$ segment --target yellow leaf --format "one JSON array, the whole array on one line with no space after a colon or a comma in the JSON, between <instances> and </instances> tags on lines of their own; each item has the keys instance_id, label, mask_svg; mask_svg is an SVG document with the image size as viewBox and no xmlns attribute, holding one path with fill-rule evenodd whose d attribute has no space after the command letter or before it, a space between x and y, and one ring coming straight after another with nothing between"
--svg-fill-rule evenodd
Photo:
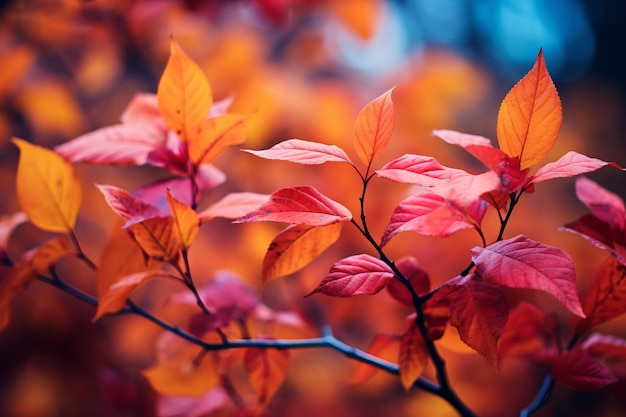
<instances>
[{"instance_id":1,"label":"yellow leaf","mask_svg":"<svg viewBox=\"0 0 626 417\"><path fill-rule=\"evenodd\" d=\"M126 229L132 233L135 240L147 255L157 260L167 262L176 258L182 246L179 232L174 225L174 220L172 216L160 217L148 219L130 226Z\"/></svg>"},{"instance_id":2,"label":"yellow leaf","mask_svg":"<svg viewBox=\"0 0 626 417\"><path fill-rule=\"evenodd\" d=\"M280 232L270 244L262 265L263 282L266 283L277 278L296 272L316 258L339 238L343 224L339 222L324 226L294 225Z\"/></svg>"},{"instance_id":3,"label":"yellow leaf","mask_svg":"<svg viewBox=\"0 0 626 417\"><path fill-rule=\"evenodd\" d=\"M245 367L248 374L249 381L257 394L260 405L266 405L278 390L284 381L289 367L289 354L288 350L252 348L248 348L245 353L244 360Z\"/></svg>"},{"instance_id":4,"label":"yellow leaf","mask_svg":"<svg viewBox=\"0 0 626 417\"><path fill-rule=\"evenodd\" d=\"M560 98L546 67L542 52L540 51L534 66L510 91L503 100L497 117L497 138L501 150L511 157L520 157L520 169L523 170L539 162L552 148L557 139L562 121L562 110Z\"/></svg>"},{"instance_id":5,"label":"yellow leaf","mask_svg":"<svg viewBox=\"0 0 626 417\"><path fill-rule=\"evenodd\" d=\"M196 211L186 204L173 198L169 189L167 191L166 200L170 207L175 226L179 233L181 243L184 248L189 248L199 230L199 224L200 222Z\"/></svg>"},{"instance_id":6,"label":"yellow leaf","mask_svg":"<svg viewBox=\"0 0 626 417\"><path fill-rule=\"evenodd\" d=\"M212 162L223 150L229 146L240 144L245 141L245 123L249 116L230 114L226 114L205 120L200 129L199 135L189 142L189 153L191 161L195 164L198 165Z\"/></svg>"},{"instance_id":7,"label":"yellow leaf","mask_svg":"<svg viewBox=\"0 0 626 417\"><path fill-rule=\"evenodd\" d=\"M72 166L61 157L52 151L29 143L23 140L14 138L13 142L20 150L20 157L17 174L17 194L20 205L32 224L45 231L66 233L71 231L75 223L81 201L81 185Z\"/></svg>"},{"instance_id":8,"label":"yellow leaf","mask_svg":"<svg viewBox=\"0 0 626 417\"><path fill-rule=\"evenodd\" d=\"M159 110L168 128L174 132L184 141L192 140L197 136L203 123L206 119L213 101L210 84L199 67L184 51L176 41L172 38L170 48L170 56L163 74L159 83L157 93Z\"/></svg>"},{"instance_id":9,"label":"yellow leaf","mask_svg":"<svg viewBox=\"0 0 626 417\"><path fill-rule=\"evenodd\" d=\"M414 383L422 374L428 361L428 352L424 340L421 335L419 330L416 325L412 325L406 333L402 337L400 344L399 359L398 358L401 383L406 390L409 390Z\"/></svg>"},{"instance_id":10,"label":"yellow leaf","mask_svg":"<svg viewBox=\"0 0 626 417\"><path fill-rule=\"evenodd\" d=\"M360 112L357 117L354 128L354 143L355 149L360 159L369 167L373 159L381 153L389 143L394 128L395 122L394 107L391 95L393 88L392 88L367 104Z\"/></svg>"}]
</instances>

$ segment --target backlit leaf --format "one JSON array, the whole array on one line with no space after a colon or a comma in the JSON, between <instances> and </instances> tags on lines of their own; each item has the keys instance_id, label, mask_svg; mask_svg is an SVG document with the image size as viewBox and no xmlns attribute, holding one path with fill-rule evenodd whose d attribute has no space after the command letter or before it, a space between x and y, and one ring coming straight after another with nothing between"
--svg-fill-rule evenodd
<instances>
[{"instance_id":1,"label":"backlit leaf","mask_svg":"<svg viewBox=\"0 0 626 417\"><path fill-rule=\"evenodd\" d=\"M338 222L350 221L352 215L348 209L327 197L311 186L300 186L296 187L279 189L270 196L270 201L235 221L235 223L258 221L272 221L297 224L307 224L313 226L322 226Z\"/></svg>"},{"instance_id":2,"label":"backlit leaf","mask_svg":"<svg viewBox=\"0 0 626 417\"><path fill-rule=\"evenodd\" d=\"M267 404L278 390L283 383L289 367L289 350L249 348L245 350L244 363L248 376L248 378L258 397L259 403L263 405Z\"/></svg>"},{"instance_id":3,"label":"backlit leaf","mask_svg":"<svg viewBox=\"0 0 626 417\"><path fill-rule=\"evenodd\" d=\"M377 293L384 288L389 281L394 278L394 274L390 267L381 260L366 254L361 254L344 258L333 265L330 271L316 289L313 290L310 295L317 293L323 293L327 295L342 297L350 297L356 295L372 295Z\"/></svg>"},{"instance_id":4,"label":"backlit leaf","mask_svg":"<svg viewBox=\"0 0 626 417\"><path fill-rule=\"evenodd\" d=\"M605 322L626 313L626 266L620 263L618 259L609 255L600 268L593 282L593 285L586 297L583 300L583 310L587 317L583 320L577 320L577 331L579 334L597 325Z\"/></svg>"},{"instance_id":5,"label":"backlit leaf","mask_svg":"<svg viewBox=\"0 0 626 417\"><path fill-rule=\"evenodd\" d=\"M463 148L489 168L493 170L498 166L506 155L500 149L494 148L490 139L481 136L462 133L457 131L449 130L434 130L433 134L448 143L459 146Z\"/></svg>"},{"instance_id":6,"label":"backlit leaf","mask_svg":"<svg viewBox=\"0 0 626 417\"><path fill-rule=\"evenodd\" d=\"M248 116L230 114L227 114L207 119L199 126L199 130L197 135L194 139L189 141L189 157L194 164L199 165L212 162L223 150L230 146L240 144L245 141L245 126Z\"/></svg>"},{"instance_id":7,"label":"backlit leaf","mask_svg":"<svg viewBox=\"0 0 626 417\"><path fill-rule=\"evenodd\" d=\"M343 223L334 223L324 226L293 225L282 231L271 242L263 261L262 270L263 283L266 283L274 279L294 273L315 259L339 238Z\"/></svg>"},{"instance_id":8,"label":"backlit leaf","mask_svg":"<svg viewBox=\"0 0 626 417\"><path fill-rule=\"evenodd\" d=\"M199 230L199 219L197 213L188 205L175 199L174 198L169 190L167 192L166 199L171 211L175 226L180 235L180 241L182 244L183 248L189 248L193 241Z\"/></svg>"},{"instance_id":9,"label":"backlit leaf","mask_svg":"<svg viewBox=\"0 0 626 417\"><path fill-rule=\"evenodd\" d=\"M131 232L134 239L148 256L160 261L168 262L176 258L183 245L172 215L167 217L157 217L144 220L138 223L130 225L127 229Z\"/></svg>"},{"instance_id":10,"label":"backlit leaf","mask_svg":"<svg viewBox=\"0 0 626 417\"><path fill-rule=\"evenodd\" d=\"M623 230L626 223L626 209L622 200L618 195L607 190L588 178L582 177L576 180L576 194L580 201L586 205L594 216L617 229Z\"/></svg>"},{"instance_id":11,"label":"backlit leaf","mask_svg":"<svg viewBox=\"0 0 626 417\"><path fill-rule=\"evenodd\" d=\"M563 352L554 359L551 364L551 374L555 381L571 389L578 391L596 391L612 383L618 381L616 377L608 371L606 367L596 359L592 357L579 346L571 350Z\"/></svg>"},{"instance_id":12,"label":"backlit leaf","mask_svg":"<svg viewBox=\"0 0 626 417\"><path fill-rule=\"evenodd\" d=\"M391 362L397 360L399 353L399 347L400 337L383 333L375 335L365 352ZM357 363L350 381L353 384L358 384L366 381L373 377L379 369L371 365L364 362L357 362Z\"/></svg>"},{"instance_id":13,"label":"backlit leaf","mask_svg":"<svg viewBox=\"0 0 626 417\"><path fill-rule=\"evenodd\" d=\"M20 149L20 156L17 174L17 194L22 210L33 224L39 228L46 231L66 233L71 231L75 223L81 201L81 187L80 182L72 166L61 157L52 151L29 143L20 139L13 139L13 143Z\"/></svg>"},{"instance_id":14,"label":"backlit leaf","mask_svg":"<svg viewBox=\"0 0 626 417\"><path fill-rule=\"evenodd\" d=\"M266 159L288 161L308 165L315 165L322 164L326 162L345 162L352 163L348 156L342 149L335 145L330 145L296 139L291 139L279 143L266 150L244 150L244 151Z\"/></svg>"},{"instance_id":15,"label":"backlit leaf","mask_svg":"<svg viewBox=\"0 0 626 417\"><path fill-rule=\"evenodd\" d=\"M374 158L380 154L385 149L389 142L394 129L395 121L394 108L391 95L393 88L392 88L366 105L360 112L357 117L354 128L354 147L360 159L369 167Z\"/></svg>"},{"instance_id":16,"label":"backlit leaf","mask_svg":"<svg viewBox=\"0 0 626 417\"><path fill-rule=\"evenodd\" d=\"M98 319L105 314L110 313L115 313L124 307L132 292L137 288L144 283L157 278L174 278L164 271L155 270L153 271L145 271L132 274L118 280L98 297L98 307L95 315L93 321Z\"/></svg>"},{"instance_id":17,"label":"backlit leaf","mask_svg":"<svg viewBox=\"0 0 626 417\"><path fill-rule=\"evenodd\" d=\"M221 217L229 219L237 219L256 209L269 201L271 195L248 192L237 192L228 194L218 201L199 213L198 214L200 221L203 222L217 217Z\"/></svg>"},{"instance_id":18,"label":"backlit leaf","mask_svg":"<svg viewBox=\"0 0 626 417\"><path fill-rule=\"evenodd\" d=\"M199 129L207 117L213 100L211 87L204 74L198 66L184 51L173 38L170 45L170 56L159 83L157 93L159 110L169 129L174 132L184 141L196 140Z\"/></svg>"},{"instance_id":19,"label":"backlit leaf","mask_svg":"<svg viewBox=\"0 0 626 417\"><path fill-rule=\"evenodd\" d=\"M96 185L98 189L102 192L108 205L112 208L114 212L121 216L126 222L123 227L127 227L147 219L166 215L167 213L158 207L140 199L123 189L115 186L105 185Z\"/></svg>"},{"instance_id":20,"label":"backlit leaf","mask_svg":"<svg viewBox=\"0 0 626 417\"><path fill-rule=\"evenodd\" d=\"M578 298L573 263L571 257L560 249L534 241L522 235L494 243L484 248L476 247L472 249L471 254L478 271L484 279L494 284L512 288L521 288L541 290L551 294L564 304L566 308L576 315L585 317Z\"/></svg>"},{"instance_id":21,"label":"backlit leaf","mask_svg":"<svg viewBox=\"0 0 626 417\"><path fill-rule=\"evenodd\" d=\"M560 98L546 67L542 51L540 51L534 66L509 92L502 102L497 119L497 132L498 142L501 150L511 157L520 157L520 169L523 170L538 163L552 148L557 139L562 120L562 111Z\"/></svg>"},{"instance_id":22,"label":"backlit leaf","mask_svg":"<svg viewBox=\"0 0 626 417\"><path fill-rule=\"evenodd\" d=\"M423 338L417 326L413 324L401 338L398 359L400 379L404 388L408 391L415 382L422 374L428 362L429 355Z\"/></svg>"},{"instance_id":23,"label":"backlit leaf","mask_svg":"<svg viewBox=\"0 0 626 417\"><path fill-rule=\"evenodd\" d=\"M618 167L616 164L607 162L581 154L573 151L569 151L557 161L547 164L538 170L534 177L532 178L532 182L536 183L550 179L569 177L594 171L602 167L609 165Z\"/></svg>"}]
</instances>

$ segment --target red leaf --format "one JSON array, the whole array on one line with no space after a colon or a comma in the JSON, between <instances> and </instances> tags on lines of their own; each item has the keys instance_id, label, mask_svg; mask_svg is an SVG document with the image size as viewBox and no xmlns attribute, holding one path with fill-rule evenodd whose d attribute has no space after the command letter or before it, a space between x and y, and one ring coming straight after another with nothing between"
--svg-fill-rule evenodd
<instances>
[{"instance_id":1,"label":"red leaf","mask_svg":"<svg viewBox=\"0 0 626 417\"><path fill-rule=\"evenodd\" d=\"M352 164L351 160L343 150L335 145L330 145L296 139L291 139L279 143L266 150L244 150L244 151L266 159L289 161L302 164L311 165L322 164L326 162L347 162Z\"/></svg>"},{"instance_id":2,"label":"red leaf","mask_svg":"<svg viewBox=\"0 0 626 417\"><path fill-rule=\"evenodd\" d=\"M476 247L471 251L473 260L481 276L486 280L494 284L512 288L521 288L542 290L551 294L564 304L571 312L579 316L585 317L578 298L573 263L569 255L560 249L534 241L522 235L497 242L484 248Z\"/></svg>"},{"instance_id":3,"label":"red leaf","mask_svg":"<svg viewBox=\"0 0 626 417\"><path fill-rule=\"evenodd\" d=\"M546 67L542 52L540 51L534 66L509 92L502 102L497 119L497 130L498 142L501 150L511 157L519 157L520 163L520 169L524 170L540 161L551 149L556 141L562 123L562 111L560 98Z\"/></svg>"},{"instance_id":4,"label":"red leaf","mask_svg":"<svg viewBox=\"0 0 626 417\"><path fill-rule=\"evenodd\" d=\"M444 299L449 303L450 313L450 324L458 329L462 341L482 355L492 364L497 364L497 344L507 321L508 313L508 305L503 291L500 287L481 280L478 276L472 274L460 280L456 281L451 285L445 285L435 294L438 300Z\"/></svg>"},{"instance_id":5,"label":"red leaf","mask_svg":"<svg viewBox=\"0 0 626 417\"><path fill-rule=\"evenodd\" d=\"M481 220L487 206L483 201L475 203L481 208L476 212L480 219L474 220L470 218L457 207L440 196L429 192L424 192L412 195L403 200L395 209L381 239L381 246L386 245L396 234L406 231L412 231L427 236L447 237L460 230L477 227L477 221Z\"/></svg>"},{"instance_id":6,"label":"red leaf","mask_svg":"<svg viewBox=\"0 0 626 417\"><path fill-rule=\"evenodd\" d=\"M357 116L354 128L354 146L360 159L369 167L374 159L385 149L389 142L394 128L395 123L394 108L391 96L392 88L366 105Z\"/></svg>"},{"instance_id":7,"label":"red leaf","mask_svg":"<svg viewBox=\"0 0 626 417\"><path fill-rule=\"evenodd\" d=\"M497 166L508 156L498 148L494 148L490 139L480 136L467 134L451 130L436 130L432 133L448 143L460 146L480 161L489 168L495 171Z\"/></svg>"},{"instance_id":8,"label":"red leaf","mask_svg":"<svg viewBox=\"0 0 626 417\"><path fill-rule=\"evenodd\" d=\"M413 323L401 339L398 359L400 379L404 388L408 391L415 382L422 374L428 362L429 355L426 346L418 328Z\"/></svg>"},{"instance_id":9,"label":"red leaf","mask_svg":"<svg viewBox=\"0 0 626 417\"><path fill-rule=\"evenodd\" d=\"M396 266L403 276L408 279L411 285L418 295L422 295L430 291L430 281L429 276L416 259L412 256L404 256L395 262ZM407 306L413 307L413 300L409 291L405 285L397 279L393 279L387 284L386 288L390 295L399 302Z\"/></svg>"},{"instance_id":10,"label":"red leaf","mask_svg":"<svg viewBox=\"0 0 626 417\"><path fill-rule=\"evenodd\" d=\"M563 352L554 359L551 364L551 374L555 381L571 389L578 391L596 391L612 383L617 381L617 378L609 372L607 368L597 360L591 356L581 348L578 347L568 351Z\"/></svg>"},{"instance_id":11,"label":"red leaf","mask_svg":"<svg viewBox=\"0 0 626 417\"><path fill-rule=\"evenodd\" d=\"M522 300L515 308L510 311L508 319L498 343L498 352L499 358L510 357L531 359L537 354L547 351L555 351L557 347L555 336L557 329L557 322L555 316L547 314L532 304Z\"/></svg>"},{"instance_id":12,"label":"red leaf","mask_svg":"<svg viewBox=\"0 0 626 417\"><path fill-rule=\"evenodd\" d=\"M251 384L257 394L260 405L266 405L271 399L282 384L287 374L289 366L289 350L251 348L247 348L244 357L244 364Z\"/></svg>"},{"instance_id":13,"label":"red leaf","mask_svg":"<svg viewBox=\"0 0 626 417\"><path fill-rule=\"evenodd\" d=\"M591 214L587 214L580 217L576 222L568 223L559 229L562 230L573 232L581 236L596 247L607 250L614 256L618 258L621 263L626 264L626 236L623 230L614 227Z\"/></svg>"},{"instance_id":14,"label":"red leaf","mask_svg":"<svg viewBox=\"0 0 626 417\"><path fill-rule=\"evenodd\" d=\"M229 219L237 219L256 209L269 201L271 195L246 192L238 192L228 194L220 200L210 206L198 214L201 222L209 220L216 217L221 217Z\"/></svg>"},{"instance_id":15,"label":"red leaf","mask_svg":"<svg viewBox=\"0 0 626 417\"><path fill-rule=\"evenodd\" d=\"M108 205L119 215L127 221L123 227L128 227L144 220L169 214L158 207L148 203L134 196L130 193L118 187L106 185L97 185L98 189L102 192Z\"/></svg>"},{"instance_id":16,"label":"red leaf","mask_svg":"<svg viewBox=\"0 0 626 417\"><path fill-rule=\"evenodd\" d=\"M356 295L372 295L381 291L394 276L394 274L390 267L382 261L367 254L361 254L345 258L334 264L329 273L319 285L309 295L317 293L323 293L327 295L342 297L350 297Z\"/></svg>"},{"instance_id":17,"label":"red leaf","mask_svg":"<svg viewBox=\"0 0 626 417\"><path fill-rule=\"evenodd\" d=\"M342 227L342 223L334 223L324 226L292 225L282 231L273 239L264 258L262 268L262 277L264 283L283 276L291 274L301 269L315 259L339 238Z\"/></svg>"},{"instance_id":18,"label":"red leaf","mask_svg":"<svg viewBox=\"0 0 626 417\"><path fill-rule=\"evenodd\" d=\"M586 330L626 313L626 267L622 264L613 256L609 255L600 268L594 280L593 285L589 292L583 301L583 310L586 315L586 319L577 321L576 329L578 334L582 334Z\"/></svg>"},{"instance_id":19,"label":"red leaf","mask_svg":"<svg viewBox=\"0 0 626 417\"><path fill-rule=\"evenodd\" d=\"M529 180L536 183L550 179L569 177L594 171L607 165L618 167L616 164L607 162L571 151L562 156L558 161L547 164L538 170L534 177Z\"/></svg>"},{"instance_id":20,"label":"red leaf","mask_svg":"<svg viewBox=\"0 0 626 417\"><path fill-rule=\"evenodd\" d=\"M346 222L351 220L352 216L349 210L340 204L323 195L312 186L300 186L298 187L280 189L272 194L269 202L255 210L236 220L235 223L240 223L256 221L273 221L296 224L307 224L313 226L321 226L339 222Z\"/></svg>"},{"instance_id":21,"label":"red leaf","mask_svg":"<svg viewBox=\"0 0 626 417\"><path fill-rule=\"evenodd\" d=\"M445 198L463 207L468 207L481 198L484 193L499 190L501 186L500 179L496 173L491 171L476 175L467 172L463 170L445 167L438 163L434 158L417 155L406 154L387 164L380 170L375 171L380 176L397 182L414 184L428 188L432 192Z\"/></svg>"},{"instance_id":22,"label":"red leaf","mask_svg":"<svg viewBox=\"0 0 626 417\"><path fill-rule=\"evenodd\" d=\"M597 333L593 333L582 343L581 347L592 356L601 360L604 362L618 362L626 360L626 340L619 337Z\"/></svg>"}]
</instances>

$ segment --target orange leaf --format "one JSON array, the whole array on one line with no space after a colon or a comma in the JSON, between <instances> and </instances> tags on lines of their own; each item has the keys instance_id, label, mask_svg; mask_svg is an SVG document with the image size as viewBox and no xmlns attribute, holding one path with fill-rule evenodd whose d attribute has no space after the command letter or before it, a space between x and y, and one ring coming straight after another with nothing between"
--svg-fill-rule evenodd
<instances>
[{"instance_id":1,"label":"orange leaf","mask_svg":"<svg viewBox=\"0 0 626 417\"><path fill-rule=\"evenodd\" d=\"M147 255L157 260L166 262L175 259L182 247L180 234L174 224L174 219L171 215L167 217L159 217L148 219L130 226L126 229L132 233L135 240Z\"/></svg>"},{"instance_id":2,"label":"orange leaf","mask_svg":"<svg viewBox=\"0 0 626 417\"><path fill-rule=\"evenodd\" d=\"M218 356L212 352L204 351L196 346L192 345L172 334L166 332L158 342L158 364L142 372L153 388L161 394L173 396L200 396L218 385L220 372Z\"/></svg>"},{"instance_id":3,"label":"orange leaf","mask_svg":"<svg viewBox=\"0 0 626 417\"><path fill-rule=\"evenodd\" d=\"M354 145L359 158L369 167L373 159L380 154L389 143L395 124L394 108L391 96L392 88L366 105L357 116L354 128Z\"/></svg>"},{"instance_id":4,"label":"orange leaf","mask_svg":"<svg viewBox=\"0 0 626 417\"><path fill-rule=\"evenodd\" d=\"M586 316L584 320L577 319L577 333L579 334L593 327L626 313L626 266L622 265L615 256L609 255L600 268L595 278L592 288L583 301L583 310Z\"/></svg>"},{"instance_id":5,"label":"orange leaf","mask_svg":"<svg viewBox=\"0 0 626 417\"><path fill-rule=\"evenodd\" d=\"M366 351L368 353L379 357L390 362L396 360L398 357L399 338L396 336L385 334L376 334ZM372 378L379 369L371 365L364 362L358 362L349 383L355 384L362 383Z\"/></svg>"},{"instance_id":6,"label":"orange leaf","mask_svg":"<svg viewBox=\"0 0 626 417\"><path fill-rule=\"evenodd\" d=\"M504 99L499 110L497 121L497 134L499 146L508 156L520 158L520 170L523 170L539 162L551 149L556 141L562 121L562 111L560 98L546 67L542 51L540 51L534 66L509 92Z\"/></svg>"},{"instance_id":7,"label":"orange leaf","mask_svg":"<svg viewBox=\"0 0 626 417\"><path fill-rule=\"evenodd\" d=\"M158 278L172 278L172 276L164 271L156 270L154 271L145 271L132 274L122 278L109 287L103 294L99 294L99 302L97 311L93 319L95 321L105 314L116 312L123 308L131 294L135 289L145 282Z\"/></svg>"},{"instance_id":8,"label":"orange leaf","mask_svg":"<svg viewBox=\"0 0 626 417\"><path fill-rule=\"evenodd\" d=\"M116 217L111 229L107 242L100 256L97 274L97 289L98 299L101 301L105 294L109 292L111 287L122 278L135 273L145 271L154 270L160 267L161 263L151 258L146 257L145 253L127 230L121 227L125 220L120 217ZM99 316L99 310L93 320L96 320Z\"/></svg>"},{"instance_id":9,"label":"orange leaf","mask_svg":"<svg viewBox=\"0 0 626 417\"><path fill-rule=\"evenodd\" d=\"M213 161L221 152L229 146L240 144L245 141L245 123L249 116L229 114L225 114L204 121L199 128L199 134L194 138L189 140L189 153L191 161L197 165L209 163Z\"/></svg>"},{"instance_id":10,"label":"orange leaf","mask_svg":"<svg viewBox=\"0 0 626 417\"><path fill-rule=\"evenodd\" d=\"M52 151L29 143L20 139L14 138L13 142L20 150L20 157L17 174L17 193L20 205L32 223L39 228L46 231L66 233L71 231L75 223L81 201L81 189L80 182L72 166L61 157Z\"/></svg>"},{"instance_id":11,"label":"orange leaf","mask_svg":"<svg viewBox=\"0 0 626 417\"><path fill-rule=\"evenodd\" d=\"M172 38L170 48L170 56L163 74L160 80L157 91L159 110L168 128L174 132L184 141L192 140L196 137L202 124L206 119L213 101L211 86L203 73L198 66L184 51L176 41Z\"/></svg>"},{"instance_id":12,"label":"orange leaf","mask_svg":"<svg viewBox=\"0 0 626 417\"><path fill-rule=\"evenodd\" d=\"M168 204L169 204L176 227L180 235L180 241L185 249L190 247L199 230L199 219L197 213L188 205L173 198L169 189L168 188L166 198Z\"/></svg>"},{"instance_id":13,"label":"orange leaf","mask_svg":"<svg viewBox=\"0 0 626 417\"><path fill-rule=\"evenodd\" d=\"M245 350L244 363L251 384L257 394L260 404L264 405L268 403L283 383L289 367L289 350L249 348Z\"/></svg>"},{"instance_id":14,"label":"orange leaf","mask_svg":"<svg viewBox=\"0 0 626 417\"><path fill-rule=\"evenodd\" d=\"M26 215L22 212L18 212L10 215L5 215L0 217L0 262L7 257L6 251L10 237L16 227L28 220Z\"/></svg>"},{"instance_id":15,"label":"orange leaf","mask_svg":"<svg viewBox=\"0 0 626 417\"><path fill-rule=\"evenodd\" d=\"M342 22L348 28L364 40L370 40L376 27L377 20L382 12L381 10L384 6L380 0L340 0L331 2L331 6L334 10L335 14Z\"/></svg>"},{"instance_id":16,"label":"orange leaf","mask_svg":"<svg viewBox=\"0 0 626 417\"><path fill-rule=\"evenodd\" d=\"M0 331L9 323L12 303L14 299L29 286L37 273L44 274L48 272L49 268L53 265L60 259L77 254L65 236L61 236L53 239L34 249L24 254L21 259L11 270L8 277L0 283Z\"/></svg>"},{"instance_id":17,"label":"orange leaf","mask_svg":"<svg viewBox=\"0 0 626 417\"><path fill-rule=\"evenodd\" d=\"M405 334L401 337L399 356L398 362L401 382L404 388L408 391L415 382L422 374L428 361L428 352L426 346L417 326L413 324Z\"/></svg>"},{"instance_id":18,"label":"orange leaf","mask_svg":"<svg viewBox=\"0 0 626 417\"><path fill-rule=\"evenodd\" d=\"M312 261L337 240L341 233L342 223L335 223L325 226L293 225L280 232L270 244L264 259L262 269L263 282L266 283L277 278L294 273Z\"/></svg>"}]
</instances>

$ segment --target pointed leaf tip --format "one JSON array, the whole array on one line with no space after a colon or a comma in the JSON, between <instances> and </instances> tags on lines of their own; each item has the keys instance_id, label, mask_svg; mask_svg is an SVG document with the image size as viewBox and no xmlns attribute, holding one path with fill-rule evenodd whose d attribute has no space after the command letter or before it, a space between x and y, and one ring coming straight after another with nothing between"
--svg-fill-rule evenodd
<instances>
[{"instance_id":1,"label":"pointed leaf tip","mask_svg":"<svg viewBox=\"0 0 626 417\"><path fill-rule=\"evenodd\" d=\"M369 167L374 158L380 154L387 146L391 138L395 123L394 107L391 94L395 87L384 93L366 105L360 112L357 117L354 128L354 147L360 159Z\"/></svg>"}]
</instances>

